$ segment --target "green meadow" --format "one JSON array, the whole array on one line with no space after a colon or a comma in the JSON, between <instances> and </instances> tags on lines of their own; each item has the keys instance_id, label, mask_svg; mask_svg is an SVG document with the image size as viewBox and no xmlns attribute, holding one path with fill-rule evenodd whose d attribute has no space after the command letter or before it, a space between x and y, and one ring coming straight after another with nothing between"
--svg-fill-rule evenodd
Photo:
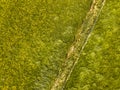
<instances>
[{"instance_id":1,"label":"green meadow","mask_svg":"<svg viewBox=\"0 0 120 90\"><path fill-rule=\"evenodd\" d=\"M0 0L0 90L50 90L50 89L54 83L55 79L59 75L59 70L62 66L66 57L68 50L73 42L75 38L76 33L82 24L86 15L90 8L92 0ZM105 5L102 10L94 28L88 41L80 56L80 58L71 75L67 82L66 82L64 90L120 90L120 30L120 0L106 0Z\"/></svg>"}]
</instances>

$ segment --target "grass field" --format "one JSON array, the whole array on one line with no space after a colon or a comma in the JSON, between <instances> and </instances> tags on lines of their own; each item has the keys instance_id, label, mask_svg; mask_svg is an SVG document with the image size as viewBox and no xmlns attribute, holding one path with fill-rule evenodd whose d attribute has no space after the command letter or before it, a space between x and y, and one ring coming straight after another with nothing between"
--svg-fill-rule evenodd
<instances>
[{"instance_id":1,"label":"grass field","mask_svg":"<svg viewBox=\"0 0 120 90\"><path fill-rule=\"evenodd\" d=\"M92 0L32 0L0 0L0 90L50 90L59 72L59 68L62 68L62 64L66 56L68 50L74 40L74 36L81 25L86 15L89 10ZM99 17L93 32L90 37L86 46L82 53L78 63L74 69L71 76L68 81L65 87L65 90L119 90L120 88L120 39L120 0L107 0L105 6L102 11Z\"/></svg>"}]
</instances>

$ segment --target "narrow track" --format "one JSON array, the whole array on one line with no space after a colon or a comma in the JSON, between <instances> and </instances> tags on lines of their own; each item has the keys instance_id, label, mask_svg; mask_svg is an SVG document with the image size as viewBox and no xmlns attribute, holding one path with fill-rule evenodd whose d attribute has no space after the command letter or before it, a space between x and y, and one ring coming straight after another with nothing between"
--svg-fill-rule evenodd
<instances>
[{"instance_id":1,"label":"narrow track","mask_svg":"<svg viewBox=\"0 0 120 90\"><path fill-rule=\"evenodd\" d=\"M87 14L85 19L83 23L75 36L75 39L68 52L64 63L62 68L59 70L59 74L55 81L50 90L63 90L66 82L67 82L68 78L70 77L71 73L72 72L80 57L80 54L83 49L84 48L91 33L94 27L100 13L105 3L105 0L93 0L93 2L89 11Z\"/></svg>"}]
</instances>

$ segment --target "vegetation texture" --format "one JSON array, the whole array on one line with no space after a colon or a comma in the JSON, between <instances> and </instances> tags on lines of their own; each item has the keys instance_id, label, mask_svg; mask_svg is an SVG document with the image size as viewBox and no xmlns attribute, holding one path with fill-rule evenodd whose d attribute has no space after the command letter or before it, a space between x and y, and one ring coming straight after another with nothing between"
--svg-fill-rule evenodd
<instances>
[{"instance_id":1,"label":"vegetation texture","mask_svg":"<svg viewBox=\"0 0 120 90\"><path fill-rule=\"evenodd\" d=\"M63 90L119 90L120 88L120 35L120 26L119 28L120 22L120 18L119 20L120 14L120 0L114 0L116 1L111 0L107 0L105 6L102 11L102 13L101 13L96 26L90 38L89 39L87 44L80 57L79 61L74 69L70 78L67 83L66 88Z\"/></svg>"},{"instance_id":2,"label":"vegetation texture","mask_svg":"<svg viewBox=\"0 0 120 90\"><path fill-rule=\"evenodd\" d=\"M64 61L67 56L67 53L72 44L75 39L75 35L82 24L90 8L91 4L94 0L0 0L0 90L50 90L53 86L55 81L59 74L59 69L62 68ZM120 27L119 28L120 22L120 0L106 0L106 4L102 11L99 18L94 30L85 48L81 54L77 64L74 69L64 87L64 90L120 90L120 58Z\"/></svg>"}]
</instances>

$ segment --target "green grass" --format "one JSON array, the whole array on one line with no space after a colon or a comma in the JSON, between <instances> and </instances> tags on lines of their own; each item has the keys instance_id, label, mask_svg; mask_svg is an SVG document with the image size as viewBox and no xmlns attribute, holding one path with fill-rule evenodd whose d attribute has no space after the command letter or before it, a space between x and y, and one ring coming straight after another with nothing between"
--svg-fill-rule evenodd
<instances>
[{"instance_id":1,"label":"green grass","mask_svg":"<svg viewBox=\"0 0 120 90\"><path fill-rule=\"evenodd\" d=\"M74 39L74 35L79 28L83 21L89 9L92 0L32 0L1 0L0 3L0 90L49 90L53 83L55 78L58 74L59 67L60 69L63 61L66 56L68 49L71 45ZM86 46L81 55L79 62L72 73L72 74L66 85L65 90L120 90L120 63L119 59L120 55L120 38L119 36L120 32L119 28L120 22L120 11L119 7L120 3L120 0L107 0L105 7L104 7L93 32Z\"/></svg>"},{"instance_id":2,"label":"green grass","mask_svg":"<svg viewBox=\"0 0 120 90\"><path fill-rule=\"evenodd\" d=\"M68 82L65 90L119 90L120 88L120 48L120 29L119 24L120 26L120 20L119 18L120 14L120 10L119 6L120 4L120 0L112 1L106 1L106 4L102 11L102 12L98 20L94 30L85 48L82 53L78 63L73 71L71 76Z\"/></svg>"},{"instance_id":3,"label":"green grass","mask_svg":"<svg viewBox=\"0 0 120 90\"><path fill-rule=\"evenodd\" d=\"M54 80L58 73L59 68L60 68L65 57L69 47L73 41L74 39L74 35L79 26L84 18L90 6L91 1L82 0L84 1L74 0L65 0L63 3L63 0L58 0L60 1L54 0L15 0L11 1L7 0L1 0L0 3L0 69L0 84L1 88L7 88L11 89L14 85L18 90L49 90Z\"/></svg>"}]
</instances>

